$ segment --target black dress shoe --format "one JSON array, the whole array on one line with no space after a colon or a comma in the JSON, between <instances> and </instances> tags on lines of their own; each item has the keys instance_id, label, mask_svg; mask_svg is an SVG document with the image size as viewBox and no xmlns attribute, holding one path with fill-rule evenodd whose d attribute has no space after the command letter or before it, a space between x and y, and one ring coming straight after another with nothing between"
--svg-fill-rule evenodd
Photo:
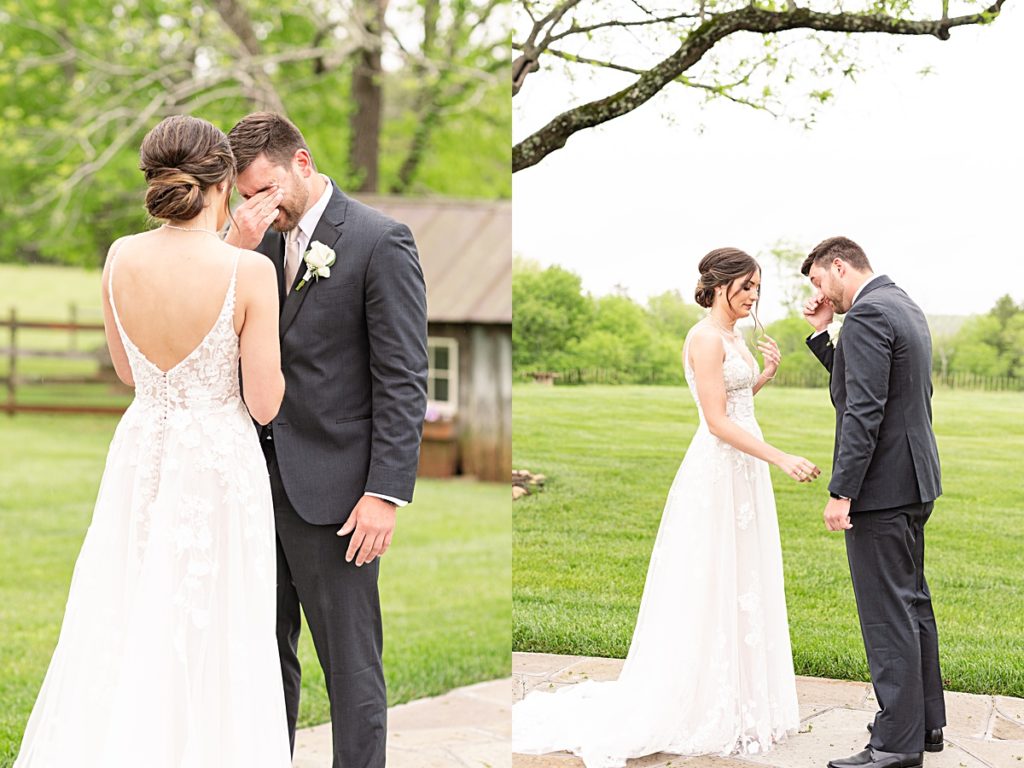
<instances>
[{"instance_id":1,"label":"black dress shoe","mask_svg":"<svg viewBox=\"0 0 1024 768\"><path fill-rule=\"evenodd\" d=\"M943 730L940 728L936 729L926 730L925 737L924 750L930 752L942 752L944 747ZM873 731L873 722L868 722L867 729L869 733Z\"/></svg>"},{"instance_id":2,"label":"black dress shoe","mask_svg":"<svg viewBox=\"0 0 1024 768\"><path fill-rule=\"evenodd\" d=\"M828 768L922 768L923 762L923 753L892 753L880 751L870 747L861 752L848 758L832 760L828 764Z\"/></svg>"}]
</instances>

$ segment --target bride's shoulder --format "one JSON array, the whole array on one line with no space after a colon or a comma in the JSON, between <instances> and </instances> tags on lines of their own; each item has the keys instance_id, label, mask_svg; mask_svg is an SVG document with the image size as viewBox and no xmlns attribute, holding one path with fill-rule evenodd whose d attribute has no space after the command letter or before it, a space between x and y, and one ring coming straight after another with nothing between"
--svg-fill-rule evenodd
<instances>
[{"instance_id":1,"label":"bride's shoulder","mask_svg":"<svg viewBox=\"0 0 1024 768\"><path fill-rule=\"evenodd\" d=\"M272 287L276 295L277 278L276 269L270 258L258 252L244 249L238 249L238 277L239 289L244 290L251 285L257 291L261 291L268 285Z\"/></svg>"},{"instance_id":2,"label":"bride's shoulder","mask_svg":"<svg viewBox=\"0 0 1024 768\"><path fill-rule=\"evenodd\" d=\"M106 289L106 280L109 274L114 258L122 249L125 244L141 233L132 233L117 238L109 245L106 257L104 261L102 273L104 286L104 292Z\"/></svg>"},{"instance_id":3,"label":"bride's shoulder","mask_svg":"<svg viewBox=\"0 0 1024 768\"><path fill-rule=\"evenodd\" d=\"M692 349L709 350L722 350L724 347L724 341L721 334L718 330L706 323L702 322L698 322L689 331L686 338L686 342Z\"/></svg>"},{"instance_id":4,"label":"bride's shoulder","mask_svg":"<svg viewBox=\"0 0 1024 768\"><path fill-rule=\"evenodd\" d=\"M704 323L698 323L690 331L687 336L686 343L691 364L695 369L705 364L721 363L725 353L724 343L721 334L715 329Z\"/></svg>"}]
</instances>

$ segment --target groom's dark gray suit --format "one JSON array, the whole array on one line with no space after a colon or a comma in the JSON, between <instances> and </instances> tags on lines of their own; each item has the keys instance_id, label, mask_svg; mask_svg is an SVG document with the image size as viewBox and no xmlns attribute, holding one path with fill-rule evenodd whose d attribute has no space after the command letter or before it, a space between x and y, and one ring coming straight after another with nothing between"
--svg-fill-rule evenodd
<instances>
[{"instance_id":1,"label":"groom's dark gray suit","mask_svg":"<svg viewBox=\"0 0 1024 768\"><path fill-rule=\"evenodd\" d=\"M339 537L335 534L365 492L407 501L412 500L426 400L427 355L425 286L415 244L408 227L344 195L332 181L333 193L310 239L331 247L337 255L329 277L310 281L299 290L284 291L284 235L269 230L257 248L277 266L281 304L281 362L287 389L278 416L260 432L270 471L278 539L278 635L289 728L293 744L299 701L301 672L296 651L302 605L325 677L331 706L335 768L384 768L387 704L381 657L382 635L377 579L380 560L359 567L344 560L351 536ZM296 285L306 271L300 264Z\"/></svg>"},{"instance_id":2,"label":"groom's dark gray suit","mask_svg":"<svg viewBox=\"0 0 1024 768\"><path fill-rule=\"evenodd\" d=\"M834 461L829 491L851 499L852 528L846 531L846 547L869 666L880 710L874 724L870 745L887 752L916 753L923 751L925 730L943 727L945 718L936 626L924 570L924 526L941 491L939 458L931 421L931 338L926 319L919 307L889 278L881 274L866 284L847 313L835 347L824 333L808 337L808 346L830 372L830 394L836 410Z\"/></svg>"}]
</instances>

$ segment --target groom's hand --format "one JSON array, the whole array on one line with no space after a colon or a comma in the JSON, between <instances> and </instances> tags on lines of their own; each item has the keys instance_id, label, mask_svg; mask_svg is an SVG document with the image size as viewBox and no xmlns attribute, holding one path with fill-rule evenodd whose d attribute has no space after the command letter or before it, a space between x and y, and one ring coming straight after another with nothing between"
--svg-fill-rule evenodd
<instances>
[{"instance_id":1,"label":"groom's hand","mask_svg":"<svg viewBox=\"0 0 1024 768\"><path fill-rule=\"evenodd\" d=\"M377 557L385 553L390 546L396 519L395 505L374 496L364 495L356 505L337 535L344 536L354 531L345 557L347 563L354 559L357 567L370 562Z\"/></svg>"},{"instance_id":2,"label":"groom's hand","mask_svg":"<svg viewBox=\"0 0 1024 768\"><path fill-rule=\"evenodd\" d=\"M283 198L283 192L275 185L251 196L234 211L232 225L226 238L227 242L238 247L251 250L258 246L267 230L280 213L278 206Z\"/></svg>"},{"instance_id":3,"label":"groom's hand","mask_svg":"<svg viewBox=\"0 0 1024 768\"><path fill-rule=\"evenodd\" d=\"M834 310L832 304L823 294L819 292L806 301L803 310L803 315L816 331L822 331L832 322L834 315Z\"/></svg>"},{"instance_id":4,"label":"groom's hand","mask_svg":"<svg viewBox=\"0 0 1024 768\"><path fill-rule=\"evenodd\" d=\"M851 503L850 499L840 499L830 498L830 499L824 510L824 518L826 526L829 531L840 531L852 528L852 524L850 518L850 509Z\"/></svg>"}]
</instances>

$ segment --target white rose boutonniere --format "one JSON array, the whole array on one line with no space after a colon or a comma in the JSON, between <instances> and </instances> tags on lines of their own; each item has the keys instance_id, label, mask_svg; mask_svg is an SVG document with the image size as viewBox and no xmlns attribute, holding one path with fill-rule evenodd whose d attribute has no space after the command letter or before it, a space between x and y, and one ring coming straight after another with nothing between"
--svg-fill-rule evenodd
<instances>
[{"instance_id":1,"label":"white rose boutonniere","mask_svg":"<svg viewBox=\"0 0 1024 768\"><path fill-rule=\"evenodd\" d=\"M834 319L826 328L829 338L830 344L834 347L836 346L841 330L843 322L841 319Z\"/></svg>"},{"instance_id":2,"label":"white rose boutonniere","mask_svg":"<svg viewBox=\"0 0 1024 768\"><path fill-rule=\"evenodd\" d=\"M304 259L307 269L302 279L295 288L296 291L301 290L310 278L330 278L330 267L336 262L336 254L331 248L318 241L314 241L305 254Z\"/></svg>"}]
</instances>

